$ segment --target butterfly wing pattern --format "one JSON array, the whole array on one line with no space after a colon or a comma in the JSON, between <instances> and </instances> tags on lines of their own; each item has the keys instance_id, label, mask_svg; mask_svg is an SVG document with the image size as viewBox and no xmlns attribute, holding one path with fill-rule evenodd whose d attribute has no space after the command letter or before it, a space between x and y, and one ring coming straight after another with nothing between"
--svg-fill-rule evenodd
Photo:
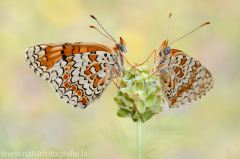
<instances>
[{"instance_id":1,"label":"butterfly wing pattern","mask_svg":"<svg viewBox=\"0 0 240 159\"><path fill-rule=\"evenodd\" d=\"M210 24L210 22L204 23L195 29L181 37L175 40L168 44L168 34L170 18L173 15L170 12L168 19L167 34L167 38L162 44L159 49L159 55L155 61L153 72L153 74L158 73L160 82L163 87L164 98L167 102L170 108L180 107L178 106L184 105L192 101L200 98L205 95L212 89L214 84L212 76L210 72L197 60L193 58L181 51L176 49L170 49L170 45L175 42L192 33L198 29L206 25Z\"/></svg>"},{"instance_id":2,"label":"butterfly wing pattern","mask_svg":"<svg viewBox=\"0 0 240 159\"><path fill-rule=\"evenodd\" d=\"M197 60L191 57L179 50L172 49L170 55L171 53L171 60L169 66L169 70L170 70L167 75L171 76L171 80L165 90L164 95L168 103L170 108L179 107L180 105L184 105L194 100L196 100L200 98L210 91L213 87L213 81L212 76L208 70ZM168 81L168 78L161 76L160 77L160 81L163 87L165 87Z\"/></svg>"},{"instance_id":3,"label":"butterfly wing pattern","mask_svg":"<svg viewBox=\"0 0 240 159\"><path fill-rule=\"evenodd\" d=\"M91 103L95 100L99 98L111 81L113 77L112 66L113 66L119 70L121 69L115 58L116 52L110 47L106 45L98 43L78 42L73 43L60 43L42 44L33 46L26 49L25 53L26 59L30 66L34 71L37 74L50 83L54 90L60 98L69 104L77 107L85 108Z\"/></svg>"}]
</instances>

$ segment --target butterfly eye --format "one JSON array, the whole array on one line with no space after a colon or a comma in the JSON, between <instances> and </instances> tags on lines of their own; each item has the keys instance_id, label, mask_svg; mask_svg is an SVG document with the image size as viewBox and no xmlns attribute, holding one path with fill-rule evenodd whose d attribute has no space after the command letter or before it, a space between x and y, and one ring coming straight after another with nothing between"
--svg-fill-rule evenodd
<instances>
[{"instance_id":1,"label":"butterfly eye","mask_svg":"<svg viewBox=\"0 0 240 159\"><path fill-rule=\"evenodd\" d=\"M122 46L124 45L118 44L117 43L117 47L122 51L120 52L126 53L127 51L126 47Z\"/></svg>"},{"instance_id":2,"label":"butterfly eye","mask_svg":"<svg viewBox=\"0 0 240 159\"><path fill-rule=\"evenodd\" d=\"M171 50L170 47L166 47L163 52L165 55L169 54Z\"/></svg>"}]
</instances>

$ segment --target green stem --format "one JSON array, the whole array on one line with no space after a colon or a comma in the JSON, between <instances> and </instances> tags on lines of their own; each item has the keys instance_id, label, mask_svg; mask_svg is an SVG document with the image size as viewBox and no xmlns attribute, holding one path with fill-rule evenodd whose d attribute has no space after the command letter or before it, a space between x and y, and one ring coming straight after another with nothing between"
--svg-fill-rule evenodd
<instances>
[{"instance_id":1,"label":"green stem","mask_svg":"<svg viewBox=\"0 0 240 159\"><path fill-rule=\"evenodd\" d=\"M138 142L137 140L138 152L138 159L141 159L141 118L138 118L138 129L137 127L138 131L137 129L137 134Z\"/></svg>"}]
</instances>

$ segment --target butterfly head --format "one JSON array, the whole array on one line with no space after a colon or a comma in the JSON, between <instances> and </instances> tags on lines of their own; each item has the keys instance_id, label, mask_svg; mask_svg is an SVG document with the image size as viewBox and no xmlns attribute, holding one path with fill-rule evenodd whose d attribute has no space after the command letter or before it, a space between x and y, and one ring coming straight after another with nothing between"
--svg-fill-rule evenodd
<instances>
[{"instance_id":1,"label":"butterfly head","mask_svg":"<svg viewBox=\"0 0 240 159\"><path fill-rule=\"evenodd\" d=\"M159 53L160 58L164 56L169 54L171 51L171 49L169 45L168 46L168 42L166 39L162 44L159 49L160 50Z\"/></svg>"},{"instance_id":2,"label":"butterfly head","mask_svg":"<svg viewBox=\"0 0 240 159\"><path fill-rule=\"evenodd\" d=\"M170 17L172 16L172 12L171 14L170 12L168 20L167 33L167 39L164 41L160 47L159 58L160 56L160 58L169 54L170 54L171 50L170 45L176 41L183 38L184 37L190 34L195 31L201 27L206 25L211 23L209 22L207 22L201 25L197 28L181 37L173 41L169 44L168 43L168 33L169 27Z\"/></svg>"},{"instance_id":3,"label":"butterfly head","mask_svg":"<svg viewBox=\"0 0 240 159\"><path fill-rule=\"evenodd\" d=\"M120 43L117 43L116 46L121 52L125 54L126 53L127 53L126 43L124 41L120 36Z\"/></svg>"}]
</instances>

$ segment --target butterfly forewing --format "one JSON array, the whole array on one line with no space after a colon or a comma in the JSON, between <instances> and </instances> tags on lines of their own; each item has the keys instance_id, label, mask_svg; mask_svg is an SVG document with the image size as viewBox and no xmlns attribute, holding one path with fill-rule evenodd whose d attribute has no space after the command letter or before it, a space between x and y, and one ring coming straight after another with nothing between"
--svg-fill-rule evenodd
<instances>
[{"instance_id":1,"label":"butterfly forewing","mask_svg":"<svg viewBox=\"0 0 240 159\"><path fill-rule=\"evenodd\" d=\"M26 58L31 68L39 75L50 83L59 97L68 103L76 107L77 106L84 108L96 99L99 98L110 82L112 80L113 74L111 70L111 64L115 64L117 68L118 67L114 58L114 53L113 49L105 45L97 43L86 43L79 42L75 43L63 43L43 44L30 47L26 50Z\"/></svg>"}]
</instances>

